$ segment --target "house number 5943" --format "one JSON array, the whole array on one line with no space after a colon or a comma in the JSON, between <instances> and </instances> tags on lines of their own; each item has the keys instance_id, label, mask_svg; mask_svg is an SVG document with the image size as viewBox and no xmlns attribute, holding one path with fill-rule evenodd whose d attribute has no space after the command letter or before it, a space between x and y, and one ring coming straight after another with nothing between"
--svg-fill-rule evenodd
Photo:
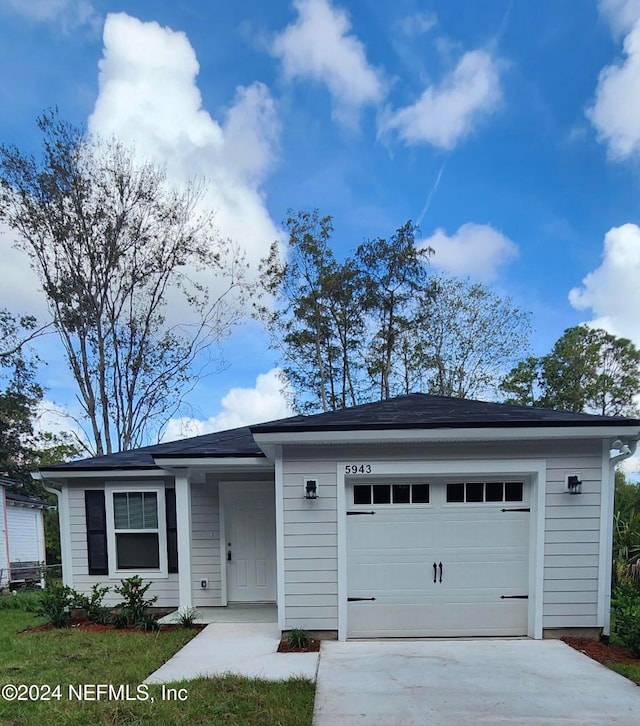
<instances>
[{"instance_id":1,"label":"house number 5943","mask_svg":"<svg viewBox=\"0 0 640 726\"><path fill-rule=\"evenodd\" d=\"M369 464L353 464L351 465L345 465L345 474L368 474L372 473L372 466Z\"/></svg>"}]
</instances>

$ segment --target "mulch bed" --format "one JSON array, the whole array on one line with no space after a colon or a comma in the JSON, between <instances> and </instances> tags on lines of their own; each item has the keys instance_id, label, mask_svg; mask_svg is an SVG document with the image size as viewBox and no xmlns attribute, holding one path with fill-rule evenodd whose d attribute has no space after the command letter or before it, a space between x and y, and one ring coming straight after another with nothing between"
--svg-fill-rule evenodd
<instances>
[{"instance_id":1,"label":"mulch bed","mask_svg":"<svg viewBox=\"0 0 640 726\"><path fill-rule=\"evenodd\" d=\"M145 631L133 628L126 629L120 628L116 628L112 625L107 625L90 622L84 618L80 617L72 617L70 625L70 629L99 633L114 632L121 634L146 632L153 633L158 631ZM57 629L52 625L48 623L27 628L21 631L21 633L45 632ZM181 624L160 624L160 632L165 632L182 629ZM206 625L200 624L192 626L194 630L203 630Z\"/></svg>"},{"instance_id":2,"label":"mulch bed","mask_svg":"<svg viewBox=\"0 0 640 726\"><path fill-rule=\"evenodd\" d=\"M316 639L312 640L309 646L305 648L291 648L288 644L285 639L282 639L279 644L277 652L282 653L293 653L316 652L320 652L320 647L321 641Z\"/></svg>"},{"instance_id":3,"label":"mulch bed","mask_svg":"<svg viewBox=\"0 0 640 726\"><path fill-rule=\"evenodd\" d=\"M612 663L620 663L640 666L640 659L636 658L627 650L624 647L615 645L608 645L602 642L585 638L573 637L563 637L561 640L594 660L606 665Z\"/></svg>"}]
</instances>

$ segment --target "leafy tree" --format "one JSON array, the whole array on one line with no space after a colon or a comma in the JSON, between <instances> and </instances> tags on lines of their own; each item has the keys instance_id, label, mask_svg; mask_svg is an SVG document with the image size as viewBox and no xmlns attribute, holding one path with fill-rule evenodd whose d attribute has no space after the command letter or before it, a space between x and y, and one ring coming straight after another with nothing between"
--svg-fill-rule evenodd
<instances>
[{"instance_id":1,"label":"leafy tree","mask_svg":"<svg viewBox=\"0 0 640 726\"><path fill-rule=\"evenodd\" d=\"M32 316L19 317L6 310L0 310L0 471L16 481L19 493L32 496L53 503L53 497L45 491L40 483L32 479L29 473L39 466L64 462L78 455L78 450L64 433L55 435L49 432L35 432L34 425L38 406L42 400L43 390L36 380L38 357L29 351L28 343L47 330L49 326L39 326ZM47 562L53 564L60 562L60 542L58 516L57 511L45 510L44 515Z\"/></svg>"},{"instance_id":2,"label":"leafy tree","mask_svg":"<svg viewBox=\"0 0 640 726\"><path fill-rule=\"evenodd\" d=\"M414 333L418 340L414 357L424 379L423 388L437 395L468 398L494 394L505 371L528 344L529 318L527 314L514 306L510 298L503 298L478 283L441 276L429 281L428 287L420 299L420 307Z\"/></svg>"},{"instance_id":3,"label":"leafy tree","mask_svg":"<svg viewBox=\"0 0 640 726\"><path fill-rule=\"evenodd\" d=\"M28 316L17 317L7 310L0 310L0 470L12 479L21 480L28 476L28 470L36 445L33 423L36 407L43 395L42 389L35 379L37 360L35 356L28 355L24 346L38 330L35 318Z\"/></svg>"},{"instance_id":4,"label":"leafy tree","mask_svg":"<svg viewBox=\"0 0 640 726\"><path fill-rule=\"evenodd\" d=\"M238 297L244 290L242 261L230 244L217 238L210 213L199 213L203 187L193 182L180 191L170 186L164 172L149 163L137 164L131 152L115 141L102 141L59 119L56 111L44 113L37 121L43 135L43 152L40 160L8 145L0 147L0 218L19 234L19 245L27 252L40 281L77 387L78 397L88 427L89 453L103 454L144 444L178 410L185 392L197 381L198 371L192 364L202 359L211 344L220 341L239 317ZM169 325L166 319L169 297L173 306L186 303L194 320L193 324ZM222 280L222 293L212 296L209 286L195 281L193 271L206 270L213 284Z\"/></svg>"},{"instance_id":5,"label":"leafy tree","mask_svg":"<svg viewBox=\"0 0 640 726\"><path fill-rule=\"evenodd\" d=\"M298 410L329 410L334 407L335 391L334 371L338 355L332 340L331 322L328 315L327 277L336 264L328 244L333 229L331 216L320 217L318 211L290 213L284 224L289 234L288 255L285 262L281 262L276 245L272 246L271 256L263 270L263 284L267 291L281 300L273 311L264 306L261 311L265 317L272 336L272 344L281 350L284 356L283 373L294 389L294 404Z\"/></svg>"},{"instance_id":6,"label":"leafy tree","mask_svg":"<svg viewBox=\"0 0 640 726\"><path fill-rule=\"evenodd\" d=\"M406 339L412 327L412 304L426 280L426 263L433 250L429 248L418 250L415 244L416 227L408 220L390 239L378 238L363 243L356 249L355 258L362 277L363 291L362 307L371 317L375 332L369 346L367 358L369 376L379 391L380 400L388 399L400 391L406 391L406 378L396 383L394 373L398 368L397 361L406 358Z\"/></svg>"},{"instance_id":7,"label":"leafy tree","mask_svg":"<svg viewBox=\"0 0 640 726\"><path fill-rule=\"evenodd\" d=\"M536 406L540 405L541 394L540 390L542 374L541 358L529 356L514 367L500 383L500 390L507 395L504 402L514 405L529 406Z\"/></svg>"},{"instance_id":8,"label":"leafy tree","mask_svg":"<svg viewBox=\"0 0 640 726\"><path fill-rule=\"evenodd\" d=\"M630 516L633 512L640 512L640 486L628 480L622 470L617 469L615 473L615 503L614 508L623 520L629 520Z\"/></svg>"},{"instance_id":9,"label":"leafy tree","mask_svg":"<svg viewBox=\"0 0 640 726\"><path fill-rule=\"evenodd\" d=\"M502 391L508 395L507 402L517 403L578 412L588 412L606 415L633 415L638 411L633 398L640 392L640 353L629 339L618 338L603 330L580 325L567 329L554 345L550 353L539 358L528 358L520 363L506 376L501 385Z\"/></svg>"},{"instance_id":10,"label":"leafy tree","mask_svg":"<svg viewBox=\"0 0 640 726\"><path fill-rule=\"evenodd\" d=\"M339 355L337 377L337 383L334 387L335 394L332 402L335 408L342 408L357 404L363 393L363 384L361 378L363 367L362 345L365 338L366 322L362 302L362 275L354 260L349 258L344 263L331 265L325 280L327 295L327 312L331 322L334 345Z\"/></svg>"}]
</instances>

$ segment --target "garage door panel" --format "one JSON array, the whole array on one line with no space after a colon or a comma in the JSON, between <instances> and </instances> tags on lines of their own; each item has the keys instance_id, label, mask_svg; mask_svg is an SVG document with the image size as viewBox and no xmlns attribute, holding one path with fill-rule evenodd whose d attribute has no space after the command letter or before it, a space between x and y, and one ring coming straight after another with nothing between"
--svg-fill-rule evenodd
<instances>
[{"instance_id":1,"label":"garage door panel","mask_svg":"<svg viewBox=\"0 0 640 726\"><path fill-rule=\"evenodd\" d=\"M371 595L374 591L378 593L407 589L419 590L425 592L429 587L433 587L433 570L432 563L428 564L416 561L381 565L364 564L353 568L349 583L349 596L361 595L365 592Z\"/></svg>"},{"instance_id":2,"label":"garage door panel","mask_svg":"<svg viewBox=\"0 0 640 726\"><path fill-rule=\"evenodd\" d=\"M525 595L528 587L527 563L525 559L506 561L498 561L488 562L473 556L462 562L455 562L447 561L446 566L443 566L443 582L438 586L450 589L459 589L470 590L478 593L489 588L507 588L524 590Z\"/></svg>"},{"instance_id":3,"label":"garage door panel","mask_svg":"<svg viewBox=\"0 0 640 726\"><path fill-rule=\"evenodd\" d=\"M397 521L386 516L369 515L368 517L357 517L357 521L353 522L354 517L349 517L349 540L350 552L356 553L359 549L370 550L390 550L419 547L430 547L434 545L437 534L432 523L425 524L425 520L419 521Z\"/></svg>"},{"instance_id":4,"label":"garage door panel","mask_svg":"<svg viewBox=\"0 0 640 726\"><path fill-rule=\"evenodd\" d=\"M480 635L487 636L503 636L526 635L527 629L527 601L510 600L488 603L466 602L449 603L445 602L416 603L376 602L349 603L350 637L467 637Z\"/></svg>"},{"instance_id":5,"label":"garage door panel","mask_svg":"<svg viewBox=\"0 0 640 726\"><path fill-rule=\"evenodd\" d=\"M431 485L433 502L442 502L425 507L371 505L372 514L347 517L348 567L348 597L373 599L348 601L348 637L363 637L510 636L527 635L528 624L529 511L513 511L518 505L458 504L444 504L444 488L439 498L436 492L437 485ZM437 564L435 584L433 563Z\"/></svg>"}]
</instances>

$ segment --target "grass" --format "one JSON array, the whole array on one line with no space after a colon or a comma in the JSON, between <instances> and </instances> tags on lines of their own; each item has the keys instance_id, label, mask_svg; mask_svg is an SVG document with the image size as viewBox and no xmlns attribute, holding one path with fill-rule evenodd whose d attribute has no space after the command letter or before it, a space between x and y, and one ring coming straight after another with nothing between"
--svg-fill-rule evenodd
<instances>
[{"instance_id":1,"label":"grass","mask_svg":"<svg viewBox=\"0 0 640 726\"><path fill-rule=\"evenodd\" d=\"M606 663L607 667L629 679L639 685L640 685L640 665L612 662L610 663Z\"/></svg>"},{"instance_id":2,"label":"grass","mask_svg":"<svg viewBox=\"0 0 640 726\"><path fill-rule=\"evenodd\" d=\"M147 701L123 700L78 701L68 697L68 684L129 684L131 697L135 696L137 686L195 634L190 628L158 633L119 632L94 633L73 628L21 634L23 629L40 622L33 614L15 609L3 609L0 605L0 686L7 684L61 684L61 699L40 702L0 700L0 723L4 726L29 726L39 724L73 726L85 726L89 723L99 726L187 725L264 726L303 726L311 724L314 695L314 684L301 678L276 683L230 676L212 679L202 679L169 685L173 689L185 688L186 700L162 701L162 686L149 686Z\"/></svg>"}]
</instances>

